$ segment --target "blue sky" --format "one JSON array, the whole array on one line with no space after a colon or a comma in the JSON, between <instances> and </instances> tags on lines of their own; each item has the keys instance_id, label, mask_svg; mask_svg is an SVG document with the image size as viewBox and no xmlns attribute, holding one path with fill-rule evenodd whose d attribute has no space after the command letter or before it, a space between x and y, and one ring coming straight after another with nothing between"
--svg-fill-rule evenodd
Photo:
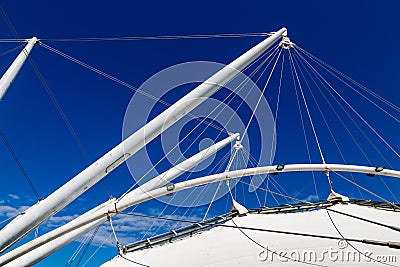
<instances>
[{"instance_id":1,"label":"blue sky","mask_svg":"<svg viewBox=\"0 0 400 267\"><path fill-rule=\"evenodd\" d=\"M3 1L2 6L22 39L36 36L43 39L132 36L144 36L268 32L287 26L292 41L397 105L400 104L398 65L400 54L396 51L399 44L398 32L400 3L396 1L333 1L329 3L318 1L288 1L282 2L257 1L145 2L120 1L117 5L107 1L68 1L64 2L44 1ZM83 156L28 63L24 67L0 105L0 125L42 197L46 196L121 141L124 115L133 91L91 72L40 47L35 47L32 56L71 123L90 158ZM227 64L263 38L257 37L239 38L117 42L44 42L136 87L161 70L179 63L204 60ZM282 117L278 122L278 144L274 163L291 163L308 162L305 148L289 71L285 75L280 113ZM64 222L109 198L108 192L117 197L133 184L133 178L124 164L43 226L39 228L39 234ZM35 203L35 197L4 145L0 145L1 165L3 176L0 190L1 220ZM400 148L398 122L387 118L348 91L341 91L351 102L391 144L396 149ZM302 175L288 176L279 181L289 194L315 200L311 175ZM122 218L116 219L127 227L118 234L125 244L145 235L149 222ZM316 109L311 105L327 161L340 162L340 158ZM349 137L332 119L331 125L344 147L346 160L350 163L368 165L351 143L344 140ZM37 266L64 265L79 243L75 242ZM359 176L356 181L393 201L393 197L379 180ZM202 218L207 206L192 210L169 208L163 214L185 215L193 220ZM101 250L87 266L95 266L113 256L117 251L111 244ZM334 176L335 189L352 197L360 197L358 190ZM138 207L137 211L158 216L164 208L164 204L155 201ZM393 167L399 169L399 158L388 150L374 135L372 139L386 156ZM274 76L270 83L273 90L267 90L266 97L274 112L278 76ZM105 224L81 263L83 263L109 231ZM214 215L226 212L229 201L225 196L210 211ZM321 199L326 196L328 188L325 177L317 176L317 183ZM367 143L365 149L374 165L386 165ZM13 52L0 58L0 69L3 73L17 53ZM0 21L0 39L14 38L6 24ZM319 153L311 137L310 147L313 162L320 162ZM252 207L257 206L254 194L246 197L237 197ZM387 184L397 196L400 188L394 179L388 179ZM151 155L156 161L159 156L155 145L150 144ZM191 149L187 142L181 145L195 153L199 144L197 140ZM17 44L0 44L2 53ZM179 93L166 96L169 102L177 101ZM155 88L154 95L162 95L162 88ZM169 164L163 164L158 171L163 171ZM268 198L267 204L274 204L273 199ZM217 135L210 130L207 137ZM183 87L181 93L193 87ZM221 157L228 151L224 150L217 157ZM310 127L305 127L312 138ZM252 142L259 142L257 135ZM356 138L363 139L358 132Z\"/></svg>"}]
</instances>

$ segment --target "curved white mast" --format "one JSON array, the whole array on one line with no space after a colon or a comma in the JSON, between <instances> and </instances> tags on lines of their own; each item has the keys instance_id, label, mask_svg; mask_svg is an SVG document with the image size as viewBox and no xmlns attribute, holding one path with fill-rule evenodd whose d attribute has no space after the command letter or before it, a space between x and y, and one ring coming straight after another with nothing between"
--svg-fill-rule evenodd
<instances>
[{"instance_id":1,"label":"curved white mast","mask_svg":"<svg viewBox=\"0 0 400 267\"><path fill-rule=\"evenodd\" d=\"M334 164L292 164L288 165L280 165L260 167L244 169L226 172L193 179L175 184L173 188L167 186L152 190L149 192L135 195L130 198L125 198L118 202L118 206L114 207L108 211L103 210L103 213L98 213L98 218L93 216L91 221L87 221L87 224L78 229L69 232L62 236L52 240L48 243L29 252L10 262L4 266L10 267L12 266L31 265L36 263L74 240L80 236L82 232L88 232L106 220L103 219L112 214L129 207L146 201L150 199L198 186L211 183L248 176L255 175L285 172L314 171L318 171L325 172L329 171L340 172L349 172L388 176L396 178L400 178L400 171L385 169L378 167L372 167L352 165Z\"/></svg>"},{"instance_id":2,"label":"curved white mast","mask_svg":"<svg viewBox=\"0 0 400 267\"><path fill-rule=\"evenodd\" d=\"M24 63L28 57L33 47L37 42L37 37L32 37L34 38L29 39L27 44L4 74L0 80L0 101L2 100L9 87L10 87L16 76L20 70Z\"/></svg>"},{"instance_id":3,"label":"curved white mast","mask_svg":"<svg viewBox=\"0 0 400 267\"><path fill-rule=\"evenodd\" d=\"M26 210L24 214L15 218L0 231L0 253L4 251L75 199L135 153L181 118L200 104L211 95L233 78L242 70L258 57L283 36L287 32L286 28L282 28L226 66L156 117L88 167L46 198L35 205Z\"/></svg>"}]
</instances>

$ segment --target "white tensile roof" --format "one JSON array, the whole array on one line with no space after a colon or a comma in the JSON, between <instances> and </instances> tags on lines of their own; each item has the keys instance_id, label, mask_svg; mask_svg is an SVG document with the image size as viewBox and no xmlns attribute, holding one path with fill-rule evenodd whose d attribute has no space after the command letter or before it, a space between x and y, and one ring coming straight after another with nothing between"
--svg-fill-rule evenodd
<instances>
[{"instance_id":1,"label":"white tensile roof","mask_svg":"<svg viewBox=\"0 0 400 267\"><path fill-rule=\"evenodd\" d=\"M340 202L327 208L311 209L305 209L299 206L294 208L266 209L250 212L245 216L236 216L219 226L179 239L170 240L159 245L152 243L150 247L126 253L113 259L101 266L222 266L298 266L400 266L400 245L400 230L391 229L386 226L397 226L400 221L400 214L399 209L387 207L383 209L372 205L360 205L362 202L351 201L350 203ZM355 241L344 241L343 237L347 239L360 240L370 240L382 242L396 242L391 245L398 248L392 248L386 245L368 244ZM266 231L234 228L235 224L239 227L253 228L293 233L275 233ZM317 235L313 237L302 234ZM329 239L325 237L333 237L337 239ZM356 218L347 215L357 216Z\"/></svg>"}]
</instances>

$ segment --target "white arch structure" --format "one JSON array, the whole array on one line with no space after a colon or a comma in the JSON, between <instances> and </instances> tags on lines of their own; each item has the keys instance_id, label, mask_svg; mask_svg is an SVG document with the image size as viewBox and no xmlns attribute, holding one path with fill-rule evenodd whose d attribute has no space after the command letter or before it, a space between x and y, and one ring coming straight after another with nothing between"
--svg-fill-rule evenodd
<instances>
[{"instance_id":1,"label":"white arch structure","mask_svg":"<svg viewBox=\"0 0 400 267\"><path fill-rule=\"evenodd\" d=\"M292 172L317 171L322 172L332 171L335 172L344 172L359 173L373 175L381 175L396 178L400 178L400 171L387 169L377 170L378 167L361 166L357 165L335 164L289 164L287 165L279 165L267 166L243 169L210 175L181 182L175 184L173 189L169 191L167 187L158 188L147 193L147 198L143 201L161 196L197 186L232 179L255 175L270 174ZM278 166L282 166L284 169L279 170Z\"/></svg>"},{"instance_id":2,"label":"white arch structure","mask_svg":"<svg viewBox=\"0 0 400 267\"><path fill-rule=\"evenodd\" d=\"M314 171L321 172L333 171L334 172L347 172L386 176L396 178L400 178L400 171L381 168L382 167L374 167L353 165L337 164L289 164L287 165L276 165L242 169L205 176L177 183L172 186L170 185L148 191L128 199L121 199L117 204L113 205L114 209L109 209L110 205L102 207L101 211L92 216L78 225L71 231L57 235L54 235L46 240L45 244L29 251L23 255L19 253L14 254L18 248L0 257L0 264L7 264L3 266L19 266L23 264L31 265L36 263L73 241L84 233L88 232L101 224L110 213L116 213L127 208L158 197L203 185L226 180L240 178L247 176L277 173L302 172Z\"/></svg>"}]
</instances>

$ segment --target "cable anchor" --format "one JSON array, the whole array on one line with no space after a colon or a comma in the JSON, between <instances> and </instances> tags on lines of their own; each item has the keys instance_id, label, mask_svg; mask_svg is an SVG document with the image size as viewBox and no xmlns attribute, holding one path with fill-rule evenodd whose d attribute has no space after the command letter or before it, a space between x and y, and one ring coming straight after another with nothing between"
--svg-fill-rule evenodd
<instances>
[{"instance_id":1,"label":"cable anchor","mask_svg":"<svg viewBox=\"0 0 400 267\"><path fill-rule=\"evenodd\" d=\"M289 40L291 39L287 36L287 32L286 31L283 35L282 40L279 45L282 48L287 50L292 49L293 49L295 44L294 43Z\"/></svg>"},{"instance_id":2,"label":"cable anchor","mask_svg":"<svg viewBox=\"0 0 400 267\"><path fill-rule=\"evenodd\" d=\"M241 145L241 140L239 135L236 139L236 144L235 142L234 149L237 150L242 150L244 148L242 144Z\"/></svg>"},{"instance_id":3,"label":"cable anchor","mask_svg":"<svg viewBox=\"0 0 400 267\"><path fill-rule=\"evenodd\" d=\"M112 223L112 217L109 212L107 215L107 218L110 224L111 229L113 233L116 243L116 244L118 251L119 255L122 255L123 254L123 250L121 244L120 244L116 235L115 230Z\"/></svg>"}]
</instances>

